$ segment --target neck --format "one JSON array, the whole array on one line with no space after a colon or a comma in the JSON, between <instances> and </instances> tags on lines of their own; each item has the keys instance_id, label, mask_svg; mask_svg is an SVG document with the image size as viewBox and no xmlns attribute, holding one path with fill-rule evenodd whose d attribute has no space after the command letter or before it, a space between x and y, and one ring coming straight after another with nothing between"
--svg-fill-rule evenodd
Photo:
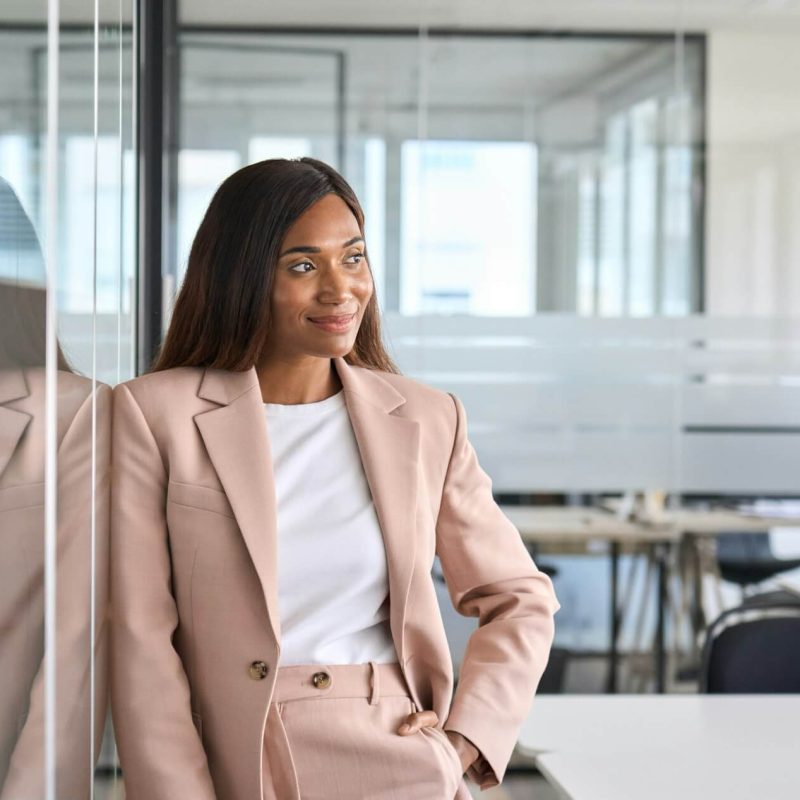
<instances>
[{"instance_id":1,"label":"neck","mask_svg":"<svg viewBox=\"0 0 800 800\"><path fill-rule=\"evenodd\" d=\"M342 387L332 358L306 356L297 360L274 358L265 359L256 368L262 395L262 402L294 405L321 401L337 393Z\"/></svg>"}]
</instances>

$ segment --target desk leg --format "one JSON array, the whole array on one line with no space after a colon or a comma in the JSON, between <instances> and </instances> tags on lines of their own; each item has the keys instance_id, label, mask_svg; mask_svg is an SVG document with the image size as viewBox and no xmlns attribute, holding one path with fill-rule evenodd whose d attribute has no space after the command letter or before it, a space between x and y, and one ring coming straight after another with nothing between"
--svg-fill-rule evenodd
<instances>
[{"instance_id":1,"label":"desk leg","mask_svg":"<svg viewBox=\"0 0 800 800\"><path fill-rule=\"evenodd\" d=\"M665 641L665 621L667 597L667 545L657 543L655 547L658 573L658 592L655 660L656 684L656 692L665 693L666 652Z\"/></svg>"},{"instance_id":2,"label":"desk leg","mask_svg":"<svg viewBox=\"0 0 800 800\"><path fill-rule=\"evenodd\" d=\"M610 554L611 579L610 598L610 632L609 655L609 665L607 687L608 693L616 693L618 686L618 644L620 621L618 602L619 543L612 540Z\"/></svg>"}]
</instances>

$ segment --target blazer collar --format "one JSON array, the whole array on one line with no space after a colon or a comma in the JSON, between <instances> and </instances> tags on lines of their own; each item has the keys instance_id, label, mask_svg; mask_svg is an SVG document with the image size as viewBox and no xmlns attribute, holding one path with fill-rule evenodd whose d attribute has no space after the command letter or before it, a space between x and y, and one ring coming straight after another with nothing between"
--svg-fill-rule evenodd
<instances>
[{"instance_id":1,"label":"blazer collar","mask_svg":"<svg viewBox=\"0 0 800 800\"><path fill-rule=\"evenodd\" d=\"M32 417L29 412L5 406L8 402L29 397L30 391L24 370L20 368L8 368L0 371L0 476L4 473Z\"/></svg>"},{"instance_id":2,"label":"blazer collar","mask_svg":"<svg viewBox=\"0 0 800 800\"><path fill-rule=\"evenodd\" d=\"M29 396L30 392L23 368L12 367L14 368L0 369L0 404L4 404L11 401Z\"/></svg>"},{"instance_id":3,"label":"blazer collar","mask_svg":"<svg viewBox=\"0 0 800 800\"><path fill-rule=\"evenodd\" d=\"M345 393L358 395L380 410L389 413L405 402L405 397L389 383L372 370L348 364L343 357L335 357L333 360ZM249 390L259 385L257 373L254 366L244 371L235 371L205 368L197 393L199 397L224 405L228 405Z\"/></svg>"},{"instance_id":4,"label":"blazer collar","mask_svg":"<svg viewBox=\"0 0 800 800\"><path fill-rule=\"evenodd\" d=\"M385 547L389 584L391 632L400 664L405 662L404 627L407 601L415 557L418 468L420 435L419 422L391 413L406 402L404 395L375 371L347 364L343 358L336 357L334 362L344 390L345 402L380 525ZM278 646L280 642L280 620L277 589L277 508L266 418L256 371L251 369L239 372L205 369L197 394L220 405L193 416L208 453L233 510L262 587L268 619Z\"/></svg>"}]
</instances>

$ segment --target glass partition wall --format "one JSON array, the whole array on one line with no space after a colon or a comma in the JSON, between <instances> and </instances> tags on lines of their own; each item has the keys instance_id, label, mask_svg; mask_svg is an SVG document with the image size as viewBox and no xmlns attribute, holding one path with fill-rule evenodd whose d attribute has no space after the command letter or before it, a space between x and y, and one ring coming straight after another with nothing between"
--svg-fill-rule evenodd
<instances>
[{"instance_id":1,"label":"glass partition wall","mask_svg":"<svg viewBox=\"0 0 800 800\"><path fill-rule=\"evenodd\" d=\"M590 496L657 488L674 493L693 488L683 458L695 463L695 451L684 447L682 393L690 329L681 326L704 311L705 75L706 43L703 35L590 33L444 31L216 30L184 24L180 33L179 168L177 186L177 238L164 268L170 288L180 286L192 237L218 182L239 166L274 155L319 157L336 165L353 185L365 208L368 246L387 340L400 368L411 376L459 394L469 411L471 436L503 502L582 502ZM601 651L608 642L608 616L603 610L608 571L602 559L553 555L565 593L580 585L582 598L561 615L559 642L576 650ZM457 618L442 587L442 613L452 634L452 655L457 664L474 623Z\"/></svg>"},{"instance_id":2,"label":"glass partition wall","mask_svg":"<svg viewBox=\"0 0 800 800\"><path fill-rule=\"evenodd\" d=\"M0 11L0 541L2 545L0 659L6 679L0 705L0 798L123 797L107 706L107 604L110 387L145 370L167 324L195 231L217 185L238 167L264 158L311 155L335 165L353 185L366 211L367 237L387 345L405 374L459 395L469 414L471 438L503 507L604 508L608 514L705 510L799 497L800 245L790 214L800 198L796 71L797 35L743 32L723 16L692 29L642 33L532 30L277 28L264 24L198 25L208 4L185 0L176 28L173 4L112 0L70 4L70 22L58 17L58 4L37 0ZM697 633L685 614L682 549L622 551L596 540L591 546L531 544L539 560L558 570L558 647L570 650L576 668L561 683L565 691L682 689L677 669L693 656ZM456 669L475 621L457 617L441 584L441 607ZM628 659L619 674L594 676L588 660L609 649L609 639ZM622 625L608 590L619 581L639 604L632 625ZM645 662L659 638L676 655L660 677ZM157 37L139 37L142 9L164 14L147 19ZM716 582L714 597L724 605L731 589Z\"/></svg>"},{"instance_id":3,"label":"glass partition wall","mask_svg":"<svg viewBox=\"0 0 800 800\"><path fill-rule=\"evenodd\" d=\"M169 268L179 284L194 230L219 179L237 167L271 155L313 155L339 166L365 203L372 259L384 310L406 315L463 313L481 317L526 317L544 311L606 316L692 313L701 309L702 250L704 41L696 36L685 39L677 68L675 37L608 35L488 35L424 31L413 33L256 33L181 32L180 165L178 184L178 238Z\"/></svg>"},{"instance_id":4,"label":"glass partition wall","mask_svg":"<svg viewBox=\"0 0 800 800\"><path fill-rule=\"evenodd\" d=\"M763 108L759 123L737 104L734 83L749 73L766 94L774 81L781 97L794 96L769 49L769 34L741 46L762 64L755 73L735 60L741 37L724 32L744 20L723 13L692 28L647 33L441 30L276 29L241 26L236 30L194 25L187 5L181 29L179 169L177 187L178 236L164 266L168 287L180 286L192 235L215 188L231 170L265 157L311 155L331 162L348 177L365 206L371 261L388 344L403 372L460 395L470 415L471 436L501 502L512 504L605 505L616 496L624 508L734 507L750 498L798 496L798 470L798 252L778 210L796 195L796 131L785 118L792 104L769 106L754 87L748 97ZM644 557L624 554L608 563L588 553L546 556L559 571L558 587L568 601L559 618L558 643L579 654L604 653L612 636L633 657L620 686L663 689L667 678L636 667L660 641L677 653L670 676L696 655L696 632L687 623L677 550L644 549ZM617 611L606 612L611 584L618 582L641 599L638 618L620 628ZM452 613L443 590L442 607L457 664L472 626ZM602 689L619 683L616 676L580 687ZM594 543L594 555L614 555L613 546ZM784 135L778 150L767 144Z\"/></svg>"},{"instance_id":5,"label":"glass partition wall","mask_svg":"<svg viewBox=\"0 0 800 800\"><path fill-rule=\"evenodd\" d=\"M134 255L133 94L132 2L83 3L81 24L63 24L56 4L37 0L26 4L7 3L0 12L0 377L0 659L3 686L0 695L0 796L3 800L114 797L116 763L108 709L108 593L111 385L132 374L131 282Z\"/></svg>"}]
</instances>

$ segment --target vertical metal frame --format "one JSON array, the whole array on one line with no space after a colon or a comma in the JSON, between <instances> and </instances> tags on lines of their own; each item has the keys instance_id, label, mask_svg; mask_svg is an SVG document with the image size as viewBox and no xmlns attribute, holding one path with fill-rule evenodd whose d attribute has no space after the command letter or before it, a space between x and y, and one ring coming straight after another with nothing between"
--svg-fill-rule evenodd
<instances>
[{"instance_id":1,"label":"vertical metal frame","mask_svg":"<svg viewBox=\"0 0 800 800\"><path fill-rule=\"evenodd\" d=\"M44 646L43 663L44 685L44 778L45 800L56 800L56 677L58 668L56 644L57 576L57 340L58 252L59 142L59 76L60 8L58 0L48 0L47 15L47 46L46 177L45 197L46 205L46 242L45 255L46 277L45 370L45 470L44 493Z\"/></svg>"},{"instance_id":2,"label":"vertical metal frame","mask_svg":"<svg viewBox=\"0 0 800 800\"><path fill-rule=\"evenodd\" d=\"M177 50L177 0L138 0L135 11L137 33L136 42L136 56L138 71L136 110L137 124L137 255L138 274L136 284L136 366L139 373L148 371L161 339L163 315L163 268L169 252L165 244L168 240L164 224L165 208L174 207L175 169L164 156L177 151L177 99L174 95L176 81L175 68Z\"/></svg>"}]
</instances>

